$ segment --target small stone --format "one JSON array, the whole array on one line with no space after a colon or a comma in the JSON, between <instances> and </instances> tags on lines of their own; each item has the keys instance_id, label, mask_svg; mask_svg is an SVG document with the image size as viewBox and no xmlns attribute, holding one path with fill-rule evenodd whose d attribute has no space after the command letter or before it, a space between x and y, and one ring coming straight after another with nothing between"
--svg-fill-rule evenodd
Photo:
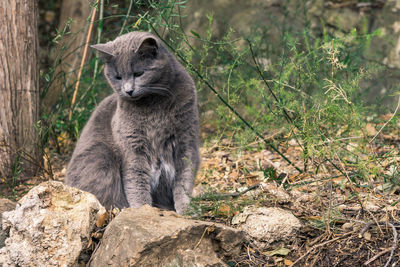
<instances>
[{"instance_id":1,"label":"small stone","mask_svg":"<svg viewBox=\"0 0 400 267\"><path fill-rule=\"evenodd\" d=\"M368 201L364 203L365 209L372 212L379 212L377 211L381 210L381 208L375 204L371 202Z\"/></svg>"},{"instance_id":2,"label":"small stone","mask_svg":"<svg viewBox=\"0 0 400 267\"><path fill-rule=\"evenodd\" d=\"M353 224L351 223L345 223L342 225L342 229L347 232L351 231L352 229L353 231Z\"/></svg>"},{"instance_id":3,"label":"small stone","mask_svg":"<svg viewBox=\"0 0 400 267\"><path fill-rule=\"evenodd\" d=\"M262 207L258 208L252 207L247 207L239 218L242 218L247 215L246 220L238 227L245 232L262 247L266 247L271 244L277 241L289 241L293 236L302 226L301 222L289 211L279 208L272 208Z\"/></svg>"}]
</instances>

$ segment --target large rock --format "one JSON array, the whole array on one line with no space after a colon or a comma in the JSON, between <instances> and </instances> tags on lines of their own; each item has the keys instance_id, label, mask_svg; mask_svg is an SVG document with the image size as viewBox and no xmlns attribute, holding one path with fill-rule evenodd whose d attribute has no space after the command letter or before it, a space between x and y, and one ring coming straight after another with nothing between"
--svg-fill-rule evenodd
<instances>
[{"instance_id":1,"label":"large rock","mask_svg":"<svg viewBox=\"0 0 400 267\"><path fill-rule=\"evenodd\" d=\"M148 206L144 206L138 209L125 209L108 225L100 245L92 256L90 266L226 266L217 255L224 256L236 253L240 250L244 237L243 232L234 229L223 225L186 219L173 212L161 210Z\"/></svg>"},{"instance_id":2,"label":"large rock","mask_svg":"<svg viewBox=\"0 0 400 267\"><path fill-rule=\"evenodd\" d=\"M2 213L6 211L9 211L14 209L16 205L16 203L10 200L6 199L0 199L0 247L1 249L4 245L4 242L6 238L8 235L8 231L3 231L2 228Z\"/></svg>"},{"instance_id":3,"label":"large rock","mask_svg":"<svg viewBox=\"0 0 400 267\"><path fill-rule=\"evenodd\" d=\"M301 222L289 211L279 208L269 207L261 207L257 208L253 207L248 207L241 213L235 216L232 220L232 225L238 225L240 229L244 231L249 235L250 239L254 240L257 245L265 248L276 243L290 241L295 233L299 231L302 226Z\"/></svg>"},{"instance_id":4,"label":"large rock","mask_svg":"<svg viewBox=\"0 0 400 267\"><path fill-rule=\"evenodd\" d=\"M10 237L5 240L5 247L0 249L0 266L74 266L82 249L86 247L90 234L93 229L99 213L104 212L104 209L94 195L65 185L59 182L52 181L43 183L35 187L26 195L20 200L15 210L3 213L3 230L9 230Z\"/></svg>"}]
</instances>

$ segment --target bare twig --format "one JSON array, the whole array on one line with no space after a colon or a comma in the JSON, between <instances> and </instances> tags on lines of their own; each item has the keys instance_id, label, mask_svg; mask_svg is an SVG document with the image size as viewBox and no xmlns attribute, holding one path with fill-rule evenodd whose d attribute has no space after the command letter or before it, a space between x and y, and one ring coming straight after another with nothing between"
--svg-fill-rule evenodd
<instances>
[{"instance_id":1,"label":"bare twig","mask_svg":"<svg viewBox=\"0 0 400 267\"><path fill-rule=\"evenodd\" d=\"M285 118L288 123L294 125L299 131L303 133L302 128L297 125L289 115L285 107L280 106L281 103L274 92L264 76L258 63L256 60L251 41L247 39L245 40L249 43L249 47L253 61L260 76L266 85L271 94L283 112ZM308 153L307 143L303 147L303 145L298 139L295 135L295 137L296 143L300 146L303 151L303 155L309 154ZM307 163L308 157L307 157L305 162L304 163L304 172L306 172L307 168Z\"/></svg>"},{"instance_id":2,"label":"bare twig","mask_svg":"<svg viewBox=\"0 0 400 267\"><path fill-rule=\"evenodd\" d=\"M102 240L100 240L97 244L95 248L91 254L91 256L89 260L86 265L86 266L90 266L90 262L91 263L93 259L93 255L94 256L96 251L97 251L100 246L102 242Z\"/></svg>"},{"instance_id":3,"label":"bare twig","mask_svg":"<svg viewBox=\"0 0 400 267\"><path fill-rule=\"evenodd\" d=\"M378 226L379 230L383 236L383 232L379 225L379 224L377 220L373 214L367 209L365 209L363 202L360 196L353 186L353 182L348 175L344 165L337 153L335 153L336 156L338 160L341 165L342 169L337 166L330 161L330 163L346 177L349 183L350 190L351 190L353 194L355 194L360 205L362 210L368 212Z\"/></svg>"},{"instance_id":4,"label":"bare twig","mask_svg":"<svg viewBox=\"0 0 400 267\"><path fill-rule=\"evenodd\" d=\"M376 224L376 222L368 222L370 223L366 223L366 224L360 232L359 235L360 239L366 231L374 224Z\"/></svg>"},{"instance_id":5,"label":"bare twig","mask_svg":"<svg viewBox=\"0 0 400 267\"><path fill-rule=\"evenodd\" d=\"M323 142L318 143L317 145L322 145L330 143L343 141L347 140L360 139L365 138L361 136L355 136L353 137L348 137L336 139L331 139L327 138L327 140Z\"/></svg>"},{"instance_id":6,"label":"bare twig","mask_svg":"<svg viewBox=\"0 0 400 267\"><path fill-rule=\"evenodd\" d=\"M203 239L206 232L209 233L210 233L214 231L214 225L212 225L207 227L206 227L203 232L199 240L193 249L194 250L198 247Z\"/></svg>"},{"instance_id":7,"label":"bare twig","mask_svg":"<svg viewBox=\"0 0 400 267\"><path fill-rule=\"evenodd\" d=\"M352 231L344 234L343 235L332 239L324 242L317 245L316 245L310 249L304 254L299 258L291 265L289 266L293 266L300 262L300 261L314 250L320 247L322 247L328 244L345 237L346 236L347 236L354 233L356 231Z\"/></svg>"},{"instance_id":8,"label":"bare twig","mask_svg":"<svg viewBox=\"0 0 400 267\"><path fill-rule=\"evenodd\" d=\"M374 261L381 256L391 251L391 248L387 248L383 250L370 259L364 263L364 265L368 265Z\"/></svg>"},{"instance_id":9,"label":"bare twig","mask_svg":"<svg viewBox=\"0 0 400 267\"><path fill-rule=\"evenodd\" d=\"M248 244L247 249L247 254L249 258L250 262L254 262L253 261L250 254L250 248Z\"/></svg>"},{"instance_id":10,"label":"bare twig","mask_svg":"<svg viewBox=\"0 0 400 267\"><path fill-rule=\"evenodd\" d=\"M97 33L97 43L98 45L101 41L101 37L103 26L104 7L104 0L100 0L99 18L98 22ZM93 73L92 84L91 86L93 86L94 82L95 82L98 71L99 61L96 57L94 69Z\"/></svg>"},{"instance_id":11,"label":"bare twig","mask_svg":"<svg viewBox=\"0 0 400 267\"><path fill-rule=\"evenodd\" d=\"M256 60L252 46L252 43L248 40L246 39L249 45L249 47L253 61L260 76L266 85L271 94L277 103L277 104L281 104L281 103L274 92L269 84L265 78L263 74L257 61ZM282 110L286 119L289 123L294 124L292 119L289 115L284 107L282 107Z\"/></svg>"},{"instance_id":12,"label":"bare twig","mask_svg":"<svg viewBox=\"0 0 400 267\"><path fill-rule=\"evenodd\" d=\"M125 19L122 26L120 31L118 35L121 35L123 32L127 22L129 15L130 15L133 3L133 0L130 0L130 2L127 13L125 17Z\"/></svg>"},{"instance_id":13,"label":"bare twig","mask_svg":"<svg viewBox=\"0 0 400 267\"><path fill-rule=\"evenodd\" d=\"M51 166L50 164L50 169L46 169L41 162L23 148L16 149L12 146L8 144L5 142L1 142L0 144L0 148L4 147L15 151L16 155L17 155L23 160L43 171L53 179L53 175ZM45 153L46 158L48 157L49 162L51 165L50 158L50 157Z\"/></svg>"},{"instance_id":14,"label":"bare twig","mask_svg":"<svg viewBox=\"0 0 400 267\"><path fill-rule=\"evenodd\" d=\"M380 225L385 226L383 225L388 225L392 228L393 236L393 244L391 248L390 247L388 251L383 251L379 253L368 261L363 264L366 265L367 265L375 260L380 256L390 251L391 252L389 257L385 265L383 266L385 267L389 266L390 263L393 257L394 251L396 250L397 246L398 238L398 234L395 226L392 224L388 222L368 222L362 230L361 229L360 236L361 236L374 224L375 224L379 227Z\"/></svg>"},{"instance_id":15,"label":"bare twig","mask_svg":"<svg viewBox=\"0 0 400 267\"><path fill-rule=\"evenodd\" d=\"M396 114L399 108L400 104L400 93L399 96L397 106L394 112L388 121L386 121L384 125L381 128L371 140L369 143L373 142L373 141L381 132L386 126L393 118Z\"/></svg>"},{"instance_id":16,"label":"bare twig","mask_svg":"<svg viewBox=\"0 0 400 267\"><path fill-rule=\"evenodd\" d=\"M213 198L224 199L222 198L234 197L238 197L244 194L261 186L261 184L256 184L254 185L249 187L243 191L239 192L228 193L222 194L216 194L212 195L213 197ZM201 196L196 199L205 200L213 199L212 198L208 196L207 196Z\"/></svg>"},{"instance_id":17,"label":"bare twig","mask_svg":"<svg viewBox=\"0 0 400 267\"><path fill-rule=\"evenodd\" d=\"M249 187L243 191L241 192L237 192L226 194L223 195L227 196L236 197L240 196L244 194L261 186L261 184L256 184L254 185Z\"/></svg>"},{"instance_id":18,"label":"bare twig","mask_svg":"<svg viewBox=\"0 0 400 267\"><path fill-rule=\"evenodd\" d=\"M69 120L71 120L76 99L80 83L80 80L82 73L83 68L86 60L89 43L91 36L92 31L96 13L96 7L95 5L92 9L90 24L88 31L88 33L85 44L82 58L80 68L78 73L77 80L71 103L71 106L69 114ZM96 5L97 5L99 0L97 0Z\"/></svg>"}]
</instances>

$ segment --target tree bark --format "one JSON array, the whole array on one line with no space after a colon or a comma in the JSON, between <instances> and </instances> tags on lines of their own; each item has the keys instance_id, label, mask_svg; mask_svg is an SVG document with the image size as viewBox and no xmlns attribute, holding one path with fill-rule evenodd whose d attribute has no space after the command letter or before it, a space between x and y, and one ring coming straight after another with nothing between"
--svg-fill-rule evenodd
<instances>
[{"instance_id":1,"label":"tree bark","mask_svg":"<svg viewBox=\"0 0 400 267\"><path fill-rule=\"evenodd\" d=\"M56 67L54 75L54 80L48 90L43 100L42 107L45 111L49 112L56 105L61 93L66 91L68 87L72 86L77 80L77 71L79 67L83 49L80 49L84 43L87 34L88 18L90 14L91 7L90 5L91 1L87 0L64 0L62 4L58 31L61 33L65 31L65 27L67 27L67 31L59 40L52 57L55 61Z\"/></svg>"},{"instance_id":2,"label":"tree bark","mask_svg":"<svg viewBox=\"0 0 400 267\"><path fill-rule=\"evenodd\" d=\"M38 38L38 8L36 0L0 0L0 7L0 127L0 177L8 177L15 174L16 169L22 170L23 174L32 175L37 171L41 161L41 155L38 143L38 134L34 126L39 118L39 79Z\"/></svg>"}]
</instances>

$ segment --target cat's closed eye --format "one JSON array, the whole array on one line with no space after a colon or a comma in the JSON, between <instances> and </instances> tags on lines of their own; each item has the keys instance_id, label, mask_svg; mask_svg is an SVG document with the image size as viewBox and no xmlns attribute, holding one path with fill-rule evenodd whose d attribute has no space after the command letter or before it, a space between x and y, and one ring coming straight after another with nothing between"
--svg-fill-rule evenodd
<instances>
[{"instance_id":1,"label":"cat's closed eye","mask_svg":"<svg viewBox=\"0 0 400 267\"><path fill-rule=\"evenodd\" d=\"M139 77L143 75L144 73L144 71L136 71L138 72L134 72L133 75L135 77Z\"/></svg>"}]
</instances>

